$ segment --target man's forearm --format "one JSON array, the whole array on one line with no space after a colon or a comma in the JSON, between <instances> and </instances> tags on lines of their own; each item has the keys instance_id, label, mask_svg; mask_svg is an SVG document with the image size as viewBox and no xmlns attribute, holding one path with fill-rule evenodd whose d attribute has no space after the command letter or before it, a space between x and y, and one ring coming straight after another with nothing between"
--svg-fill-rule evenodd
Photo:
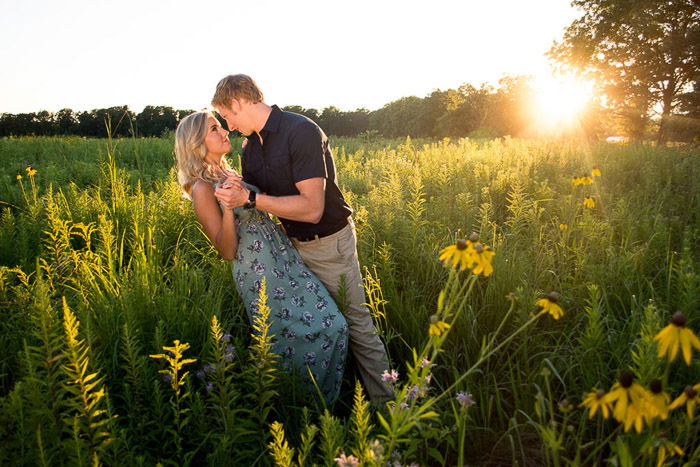
<instances>
[{"instance_id":1,"label":"man's forearm","mask_svg":"<svg viewBox=\"0 0 700 467\"><path fill-rule=\"evenodd\" d=\"M314 224L319 222L323 214L324 208L324 201L322 198L320 203L303 194L286 196L272 196L259 193L256 197L256 207L261 210L282 218L296 221L312 223Z\"/></svg>"}]
</instances>

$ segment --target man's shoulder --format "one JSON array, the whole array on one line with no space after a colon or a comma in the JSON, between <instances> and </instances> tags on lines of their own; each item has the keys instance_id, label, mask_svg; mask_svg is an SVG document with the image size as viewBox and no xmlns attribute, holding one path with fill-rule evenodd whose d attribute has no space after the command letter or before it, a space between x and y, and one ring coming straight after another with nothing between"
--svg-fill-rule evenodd
<instances>
[{"instance_id":1,"label":"man's shoulder","mask_svg":"<svg viewBox=\"0 0 700 467\"><path fill-rule=\"evenodd\" d=\"M320 128L318 124L309 118L303 115L292 112L286 111L282 111L282 116L285 123L287 125L291 128L304 127L313 127Z\"/></svg>"}]
</instances>

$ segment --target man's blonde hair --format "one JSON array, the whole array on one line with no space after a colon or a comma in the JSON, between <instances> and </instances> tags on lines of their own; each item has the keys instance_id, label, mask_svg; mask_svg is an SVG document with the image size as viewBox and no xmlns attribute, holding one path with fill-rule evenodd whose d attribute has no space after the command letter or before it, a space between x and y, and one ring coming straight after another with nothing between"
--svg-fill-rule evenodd
<instances>
[{"instance_id":1,"label":"man's blonde hair","mask_svg":"<svg viewBox=\"0 0 700 467\"><path fill-rule=\"evenodd\" d=\"M264 98L262 93L255 82L251 77L244 74L228 75L218 83L216 89L215 94L212 100L212 106L219 107L230 108L232 99L240 100L244 99L252 103L257 103L262 102Z\"/></svg>"},{"instance_id":2,"label":"man's blonde hair","mask_svg":"<svg viewBox=\"0 0 700 467\"><path fill-rule=\"evenodd\" d=\"M205 161L207 151L205 140L209 126L208 121L209 117L216 118L210 111L200 111L189 115L180 122L175 132L175 141L174 150L176 157L178 174L178 181L184 192L189 196L195 182L200 179L213 184L224 180L220 170ZM231 169L223 156L220 163L221 169L227 170Z\"/></svg>"}]
</instances>

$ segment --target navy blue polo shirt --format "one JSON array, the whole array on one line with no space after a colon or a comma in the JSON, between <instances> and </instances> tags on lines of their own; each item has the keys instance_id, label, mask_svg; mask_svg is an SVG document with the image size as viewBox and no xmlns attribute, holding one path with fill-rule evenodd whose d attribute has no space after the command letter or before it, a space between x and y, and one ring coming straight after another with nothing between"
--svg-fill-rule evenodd
<instances>
[{"instance_id":1,"label":"navy blue polo shirt","mask_svg":"<svg viewBox=\"0 0 700 467\"><path fill-rule=\"evenodd\" d=\"M321 177L326 179L324 212L319 223L315 224L279 218L290 237L311 237L315 235L323 235L334 230L346 220L353 211L343 197L337 183L334 160L330 150L328 138L316 123L304 116L284 111L274 104L270 115L264 127L260 132L263 140L262 146L257 133L251 133L241 155L242 174L244 181L256 186L264 193L273 196L299 195L295 183L312 178Z\"/></svg>"}]
</instances>

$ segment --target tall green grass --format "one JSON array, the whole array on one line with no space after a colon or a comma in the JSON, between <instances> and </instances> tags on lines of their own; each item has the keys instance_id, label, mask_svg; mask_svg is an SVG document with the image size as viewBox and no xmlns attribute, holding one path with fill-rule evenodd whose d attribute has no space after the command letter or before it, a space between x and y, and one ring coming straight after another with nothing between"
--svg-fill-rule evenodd
<instances>
[{"instance_id":1,"label":"tall green grass","mask_svg":"<svg viewBox=\"0 0 700 467\"><path fill-rule=\"evenodd\" d=\"M428 392L405 413L367 407L350 364L340 401L329 409L297 392L265 352L265 342L253 337L227 263L217 257L176 185L170 139L88 140L73 138L0 139L0 314L0 463L13 465L104 464L331 464L343 453L369 464L386 461L427 465L598 462L608 458L653 463L657 452L645 453L648 434L619 433L616 421L587 420L585 410L576 408L585 391L612 386L622 369L631 369L644 385L665 370L652 338L678 309L686 314L690 329L700 330L700 151L692 148L592 145L580 141L468 140L430 142L347 139L334 141L339 183L353 207L370 305L399 378L399 395L416 385L415 355L436 342L427 332L449 272L436 260L440 249L474 232L496 251L493 276L475 279L472 292L456 305L457 318L436 352ZM157 358L175 340L191 345L183 358L192 359L178 395ZM673 414L668 434L684 449L688 460L698 459L697 422L688 423L680 412ZM559 291L565 315L560 321L540 319L525 326L536 312L535 301L550 290ZM686 385L699 383L697 358L691 366L672 364L667 390L675 397ZM594 165L603 173L591 186L573 186L571 178L589 173ZM476 405L465 411L453 397L460 391L472 393ZM515 332L519 333L489 358L481 358ZM588 210L581 201L593 195L597 207ZM565 398L574 409L560 409ZM400 419L408 431L396 432ZM30 178L26 165L38 170Z\"/></svg>"}]
</instances>

